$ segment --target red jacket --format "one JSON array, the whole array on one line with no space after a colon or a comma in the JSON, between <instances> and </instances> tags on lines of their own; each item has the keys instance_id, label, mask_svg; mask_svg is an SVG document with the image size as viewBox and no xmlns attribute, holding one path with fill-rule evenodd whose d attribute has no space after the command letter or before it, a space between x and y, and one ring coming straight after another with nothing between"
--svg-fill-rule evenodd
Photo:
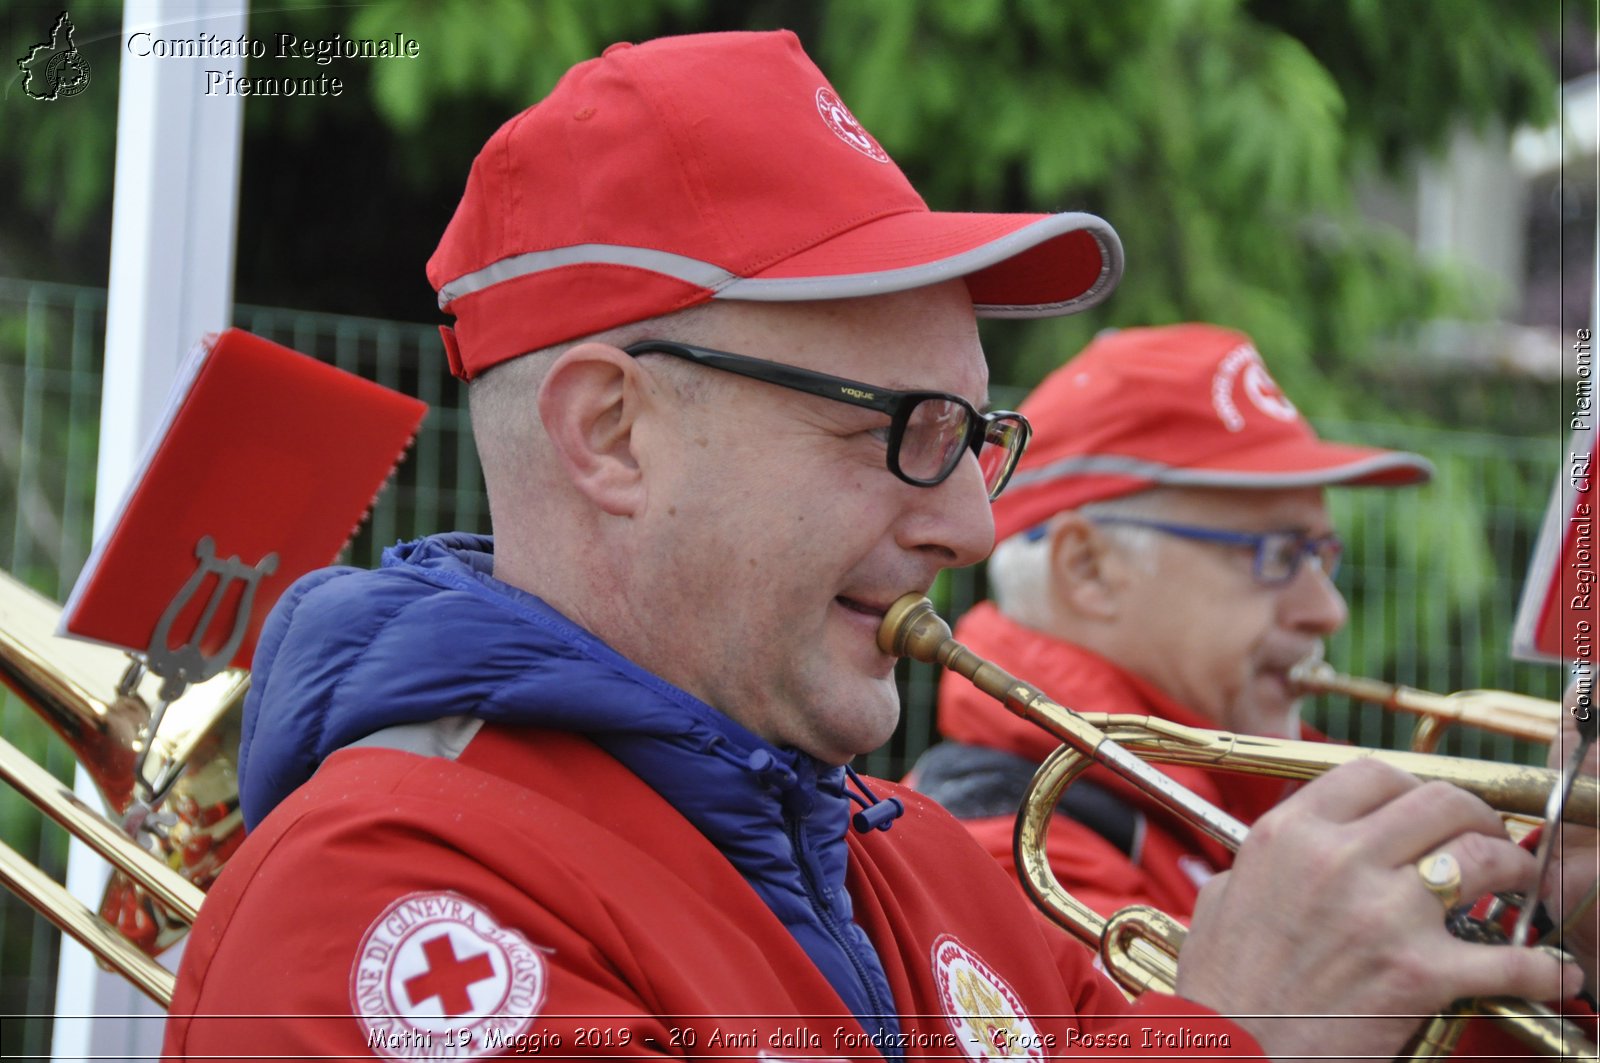
<instances>
[{"instance_id":1,"label":"red jacket","mask_svg":"<svg viewBox=\"0 0 1600 1063\"><path fill-rule=\"evenodd\" d=\"M473 1054L877 1057L855 1019L783 925L712 845L651 789L586 739L562 732L485 724L456 760L371 747L339 751L252 833L210 892L186 950L164 1046L167 1058L348 1058L462 1058ZM1149 994L1132 1006L1091 965L1089 953L1042 920L953 820L924 799L885 782L908 808L889 831L850 836L848 886L858 921L880 952L906 1038L889 1055L1042 1057L1100 1051L1125 1057L1259 1054L1259 1047L1244 1031L1193 1003Z\"/></svg>"},{"instance_id":2,"label":"red jacket","mask_svg":"<svg viewBox=\"0 0 1600 1063\"><path fill-rule=\"evenodd\" d=\"M1074 788L1085 782L1101 787L1126 816L1105 833L1057 814L1047 840L1050 863L1062 885L1103 916L1134 903L1150 904L1186 921L1192 914L1200 886L1214 874L1231 866L1232 853L1125 781L1100 768L1090 768ZM975 653L1045 691L1053 700L1078 711L1154 715L1189 727L1216 727L1145 682L1092 653L1017 624L986 601L964 614L953 633ZM1019 718L960 676L948 676L940 683L938 726L945 739L1012 753L1035 765L1059 745L1051 735ZM1263 777L1236 775L1180 765L1163 765L1162 772L1248 825L1288 794L1295 784ZM1015 872L1012 844L1015 811L963 820L971 833L1008 871ZM915 772L912 785L924 789Z\"/></svg>"}]
</instances>

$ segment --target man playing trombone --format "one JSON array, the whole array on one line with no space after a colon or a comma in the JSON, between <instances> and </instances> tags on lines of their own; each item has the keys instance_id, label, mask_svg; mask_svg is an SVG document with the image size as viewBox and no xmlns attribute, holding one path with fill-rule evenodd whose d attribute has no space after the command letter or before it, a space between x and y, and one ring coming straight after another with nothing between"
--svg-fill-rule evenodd
<instances>
[{"instance_id":1,"label":"man playing trombone","mask_svg":"<svg viewBox=\"0 0 1600 1063\"><path fill-rule=\"evenodd\" d=\"M1333 580L1343 550L1322 496L1332 486L1398 487L1427 481L1433 467L1418 455L1322 441L1272 379L1248 335L1214 325L1192 323L1107 332L1046 378L1020 407L1034 428L1030 446L994 512L998 545L988 564L990 599L962 615L953 636L978 656L1028 680L1076 711L1157 718L1188 727L1278 738L1321 740L1301 719L1293 668L1321 657L1323 640L1341 628L1348 613ZM1208 882L1233 865L1234 852L1192 819L1173 814L1157 795L1096 766L1066 789L1045 837L1045 854L1060 887L1104 918L1133 905L1149 905L1187 922ZM915 788L945 805L1010 873L1018 873L1012 838L1025 790L1059 739L1011 713L958 674L943 674L937 721L945 740L923 755L910 776ZM1161 767L1174 781L1245 824L1252 824L1299 785L1266 775L1219 772L1190 763Z\"/></svg>"},{"instance_id":2,"label":"man playing trombone","mask_svg":"<svg viewBox=\"0 0 1600 1063\"><path fill-rule=\"evenodd\" d=\"M1433 467L1414 454L1323 442L1274 382L1248 336L1214 325L1194 323L1108 332L1046 378L1022 405L1034 435L1007 492L994 506L997 546L988 564L989 599L961 617L954 634L968 647L1080 711L1151 715L1190 726L1283 738L1313 737L1301 721L1289 670L1321 654L1323 640L1342 627L1348 612L1333 579L1342 549L1323 500L1330 485L1399 486L1427 481ZM1187 920L1204 883L1232 863L1232 852L1192 824L1163 813L1154 799L1093 768L1068 791L1049 837L1053 865L1063 886L1104 916L1130 904L1149 904ZM926 752L914 770L915 787L950 808L1003 864L1012 868L1012 827L1022 789L1057 742L947 672L939 689L938 726L946 741ZM1174 766L1167 773L1245 823L1253 822L1289 791L1283 780Z\"/></svg>"},{"instance_id":3,"label":"man playing trombone","mask_svg":"<svg viewBox=\"0 0 1600 1063\"><path fill-rule=\"evenodd\" d=\"M853 777L846 764L889 738L899 711L893 659L877 641L889 605L992 548L991 510L1027 437L1020 417L984 409L988 379L975 312L1039 316L1092 306L1118 279L1121 249L1107 224L1090 216L933 214L787 32L673 38L607 49L490 138L428 272L455 323L448 354L469 391L496 537L444 534L393 549L378 572L333 569L307 576L279 601L260 641L240 763L241 799L252 832L208 896L185 955L165 1043L167 1056L460 1058L520 1051L550 1056L707 1055L778 1058L1042 1058L1053 1055L1391 1055L1423 1014L1480 994L1552 999L1577 991L1583 972L1545 952L1454 939L1415 862L1427 856L1456 866L1463 895L1514 888L1533 872L1490 808L1469 794L1371 763L1329 773L1269 814L1230 874L1212 880L1182 960L1176 993L1127 1002L1079 946L1036 914L955 820L909 790Z\"/></svg>"}]
</instances>

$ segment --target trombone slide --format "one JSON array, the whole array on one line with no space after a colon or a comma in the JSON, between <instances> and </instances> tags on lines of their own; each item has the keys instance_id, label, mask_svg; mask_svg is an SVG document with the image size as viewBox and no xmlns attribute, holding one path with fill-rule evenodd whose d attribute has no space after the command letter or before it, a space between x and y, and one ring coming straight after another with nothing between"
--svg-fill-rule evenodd
<instances>
[{"instance_id":1,"label":"trombone slide","mask_svg":"<svg viewBox=\"0 0 1600 1063\"><path fill-rule=\"evenodd\" d=\"M0 778L147 891L185 922L193 922L205 894L105 819L85 806L72 790L0 738ZM51 921L128 979L163 1007L169 1006L175 977L47 876L8 847L0 847L0 881Z\"/></svg>"},{"instance_id":2,"label":"trombone slide","mask_svg":"<svg viewBox=\"0 0 1600 1063\"><path fill-rule=\"evenodd\" d=\"M1302 693L1337 694L1420 717L1412 742L1412 751L1426 753L1434 749L1443 728L1456 722L1511 737L1549 745L1560 732L1562 707L1554 701L1502 690L1469 690L1448 694L1439 694L1374 679L1340 674L1323 660L1304 662L1290 671L1290 683Z\"/></svg>"}]
</instances>

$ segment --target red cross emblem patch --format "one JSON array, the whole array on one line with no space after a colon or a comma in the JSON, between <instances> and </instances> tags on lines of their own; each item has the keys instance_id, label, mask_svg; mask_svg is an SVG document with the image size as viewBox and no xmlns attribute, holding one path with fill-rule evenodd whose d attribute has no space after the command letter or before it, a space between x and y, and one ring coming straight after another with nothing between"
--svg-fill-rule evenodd
<instances>
[{"instance_id":1,"label":"red cross emblem patch","mask_svg":"<svg viewBox=\"0 0 1600 1063\"><path fill-rule=\"evenodd\" d=\"M931 965L945 1015L963 1053L973 1061L997 1059L1043 1061L1053 1040L1041 1035L1011 985L982 959L951 935L942 935L934 942Z\"/></svg>"},{"instance_id":2,"label":"red cross emblem patch","mask_svg":"<svg viewBox=\"0 0 1600 1063\"><path fill-rule=\"evenodd\" d=\"M544 1003L548 970L543 956L517 931L500 926L483 906L453 891L411 893L394 902L370 925L361 942L351 974L351 1001L369 1048L387 1058L468 1058L487 1046L513 1039L526 1031Z\"/></svg>"}]
</instances>

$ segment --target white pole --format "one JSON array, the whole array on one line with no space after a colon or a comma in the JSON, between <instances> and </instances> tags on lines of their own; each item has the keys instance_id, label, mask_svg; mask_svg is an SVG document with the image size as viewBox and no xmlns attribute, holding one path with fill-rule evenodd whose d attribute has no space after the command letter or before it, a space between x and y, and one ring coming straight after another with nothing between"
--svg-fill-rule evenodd
<instances>
[{"instance_id":1,"label":"white pole","mask_svg":"<svg viewBox=\"0 0 1600 1063\"><path fill-rule=\"evenodd\" d=\"M178 365L200 336L230 324L243 100L235 95L204 95L206 69L243 74L243 59L210 56L192 59L136 54L151 49L128 47L136 32L193 41L203 32L218 38L237 38L246 32L247 0L127 0L124 10L106 342L95 508L95 535L103 535L146 442L154 430ZM58 972L52 1057L58 1060L155 1058L160 1052L163 1013L124 979L101 970L87 951L64 939ZM97 909L108 873L105 863L75 841L69 855L67 886L80 899ZM75 785L80 796L94 806L100 798L81 768Z\"/></svg>"}]
</instances>

